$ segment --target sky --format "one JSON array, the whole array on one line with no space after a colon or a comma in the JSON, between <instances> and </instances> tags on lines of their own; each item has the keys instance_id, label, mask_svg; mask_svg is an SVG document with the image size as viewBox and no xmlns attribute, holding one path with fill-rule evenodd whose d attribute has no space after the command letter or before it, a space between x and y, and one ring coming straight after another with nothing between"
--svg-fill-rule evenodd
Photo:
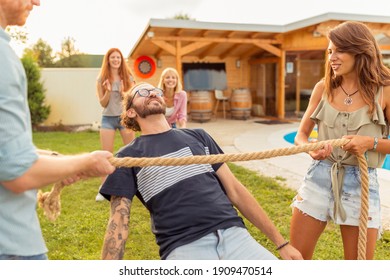
<instances>
[{"instance_id":1,"label":"sky","mask_svg":"<svg viewBox=\"0 0 390 280\"><path fill-rule=\"evenodd\" d=\"M151 18L162 19L171 18L178 14L186 14L191 18L198 21L282 25L330 12L349 13L355 14L370 15L390 16L390 0L384 0L285 0L135 0L41 0L41 5L33 9L24 28L28 35L28 40L26 44L15 43L11 44L20 55L23 49L32 45L40 38L47 42L55 52L60 51L62 41L67 37L74 37L76 49L83 53L94 54L104 54L112 47L118 47L126 57L145 29Z\"/></svg>"}]
</instances>

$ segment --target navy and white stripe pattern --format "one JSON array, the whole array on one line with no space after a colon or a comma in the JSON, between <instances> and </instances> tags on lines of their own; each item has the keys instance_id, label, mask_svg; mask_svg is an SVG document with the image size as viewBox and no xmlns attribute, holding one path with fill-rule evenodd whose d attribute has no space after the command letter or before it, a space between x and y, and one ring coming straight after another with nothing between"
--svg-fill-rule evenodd
<instances>
[{"instance_id":1,"label":"navy and white stripe pattern","mask_svg":"<svg viewBox=\"0 0 390 280\"><path fill-rule=\"evenodd\" d=\"M138 186L138 190L142 196L145 202L148 202L151 198L170 187L181 181L194 176L214 171L210 164L191 164L193 165L173 166L153 166L143 167L137 175ZM189 147L184 148L161 157L170 158L194 156ZM208 147L204 147L206 156L210 154Z\"/></svg>"}]
</instances>

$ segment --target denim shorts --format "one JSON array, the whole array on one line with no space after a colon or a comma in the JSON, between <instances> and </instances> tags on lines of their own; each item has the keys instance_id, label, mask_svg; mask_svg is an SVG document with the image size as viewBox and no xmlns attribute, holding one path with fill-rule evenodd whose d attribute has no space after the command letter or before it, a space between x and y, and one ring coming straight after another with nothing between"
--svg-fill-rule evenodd
<instances>
[{"instance_id":1,"label":"denim shorts","mask_svg":"<svg viewBox=\"0 0 390 280\"><path fill-rule=\"evenodd\" d=\"M176 248L167 256L166 260L277 260L277 258L270 252L258 243L249 233L246 228L236 227L230 227L232 228L218 230L207 235L193 242Z\"/></svg>"},{"instance_id":2,"label":"denim shorts","mask_svg":"<svg viewBox=\"0 0 390 280\"><path fill-rule=\"evenodd\" d=\"M311 164L296 197L294 199L292 205L304 213L318 220L325 222L332 220L335 224L344 225L359 226L359 221L361 205L361 188L360 171L358 166L345 166L345 170L344 181L342 190L341 203L346 213L346 220L344 221L339 217L334 217L334 199L331 184L331 162L314 160ZM377 175L377 170L374 168L368 168L369 178L369 201L368 228L372 228L381 229L381 211L379 191L379 185Z\"/></svg>"},{"instance_id":3,"label":"denim shorts","mask_svg":"<svg viewBox=\"0 0 390 280\"><path fill-rule=\"evenodd\" d=\"M48 260L48 258L46 254L38 254L40 255L27 256L9 255L0 255L0 260Z\"/></svg>"},{"instance_id":4,"label":"denim shorts","mask_svg":"<svg viewBox=\"0 0 390 280\"><path fill-rule=\"evenodd\" d=\"M101 124L101 128L104 129L117 130L115 129L121 130L125 128L120 124L121 120L121 117L119 116L104 116L103 114Z\"/></svg>"}]
</instances>

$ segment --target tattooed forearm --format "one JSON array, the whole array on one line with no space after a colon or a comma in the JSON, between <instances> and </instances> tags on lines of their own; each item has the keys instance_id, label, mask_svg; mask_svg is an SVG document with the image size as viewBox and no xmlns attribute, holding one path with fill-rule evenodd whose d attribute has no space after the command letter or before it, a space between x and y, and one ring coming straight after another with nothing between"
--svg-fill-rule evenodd
<instances>
[{"instance_id":1,"label":"tattooed forearm","mask_svg":"<svg viewBox=\"0 0 390 280\"><path fill-rule=\"evenodd\" d=\"M102 253L102 259L123 259L125 249L125 245L128 237L129 224L130 214L131 201L129 199L122 197L111 197L111 216L107 228L104 240L103 248Z\"/></svg>"},{"instance_id":2,"label":"tattooed forearm","mask_svg":"<svg viewBox=\"0 0 390 280\"><path fill-rule=\"evenodd\" d=\"M105 260L112 259L116 259L118 260L123 259L125 244L126 240L119 240L119 241L114 238L110 238L106 240L105 241L102 253L102 259L107 259Z\"/></svg>"}]
</instances>

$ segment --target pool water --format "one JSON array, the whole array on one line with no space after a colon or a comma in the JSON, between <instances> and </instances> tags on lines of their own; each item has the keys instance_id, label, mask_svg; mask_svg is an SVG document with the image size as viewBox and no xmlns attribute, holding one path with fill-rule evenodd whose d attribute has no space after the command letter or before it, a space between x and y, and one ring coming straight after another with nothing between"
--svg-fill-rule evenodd
<instances>
[{"instance_id":1,"label":"pool water","mask_svg":"<svg viewBox=\"0 0 390 280\"><path fill-rule=\"evenodd\" d=\"M297 133L298 132L292 132L290 133L289 133L284 136L284 140L292 144L294 143L294 139ZM385 161L382 167L384 169L390 170L390 155L387 155L385 159ZM313 131L310 136L310 137L315 138L317 138L317 133L314 129Z\"/></svg>"}]
</instances>

